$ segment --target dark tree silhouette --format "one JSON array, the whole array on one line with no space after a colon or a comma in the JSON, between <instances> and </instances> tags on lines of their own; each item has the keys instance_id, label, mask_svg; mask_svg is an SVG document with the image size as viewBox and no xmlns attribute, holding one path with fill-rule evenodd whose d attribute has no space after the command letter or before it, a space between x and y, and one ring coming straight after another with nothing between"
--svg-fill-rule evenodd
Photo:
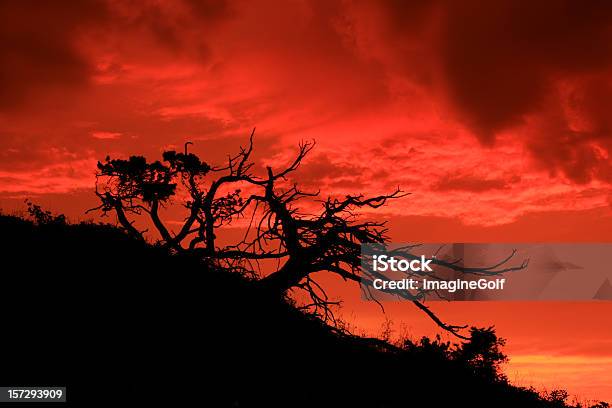
<instances>
[{"instance_id":1,"label":"dark tree silhouette","mask_svg":"<svg viewBox=\"0 0 612 408\"><path fill-rule=\"evenodd\" d=\"M388 194L371 197L356 195L319 199L319 192L306 192L287 180L314 147L314 142L302 142L294 159L287 167L277 170L267 166L263 175L254 174L255 165L251 161L254 129L247 147L229 158L224 166L211 166L186 149L191 142L186 143L184 152L165 151L162 161L149 162L142 156L132 156L128 160L107 158L98 164L96 193L102 203L92 210L101 210L104 215L114 212L120 225L130 234L142 240L146 231L138 230L134 223L136 216L147 215L162 240L158 242L174 251L196 253L209 262L227 269L257 277L261 288L273 294L284 296L291 290L304 290L312 301L306 307L326 320L334 320L330 307L334 304L313 277L316 272L330 272L350 281L371 283L376 276L361 268L361 244L384 245L387 241L385 223L360 219L360 210L380 208L390 200L407 196L400 188ZM498 264L483 268L472 268L434 258L432 264L460 273L479 275L493 275L525 267L525 263L514 267L505 267L513 254ZM181 195L188 197L182 202L189 213L177 232L172 232L160 217L160 209ZM237 243L221 246L217 241L219 230L240 218L248 222L244 238ZM423 293L418 296L404 295L442 328L462 338L460 331L468 326L447 325L421 302ZM297 203L304 199L317 200L322 208L317 212L306 213ZM416 257L411 252L413 245L394 250L406 258Z\"/></svg>"},{"instance_id":2,"label":"dark tree silhouette","mask_svg":"<svg viewBox=\"0 0 612 408\"><path fill-rule=\"evenodd\" d=\"M25 202L27 206L27 211L29 215L37 224L46 225L66 225L66 217L62 214L54 215L51 211L45 210L40 206L27 199L26 198Z\"/></svg>"},{"instance_id":3,"label":"dark tree silhouette","mask_svg":"<svg viewBox=\"0 0 612 408\"><path fill-rule=\"evenodd\" d=\"M506 378L501 372L501 365L509 360L507 356L502 352L502 348L506 343L505 339L498 338L493 327L483 328L472 327L470 330L470 341L465 343L453 353L453 358L463 360L467 365L473 369L475 374L483 378L495 379Z\"/></svg>"}]
</instances>

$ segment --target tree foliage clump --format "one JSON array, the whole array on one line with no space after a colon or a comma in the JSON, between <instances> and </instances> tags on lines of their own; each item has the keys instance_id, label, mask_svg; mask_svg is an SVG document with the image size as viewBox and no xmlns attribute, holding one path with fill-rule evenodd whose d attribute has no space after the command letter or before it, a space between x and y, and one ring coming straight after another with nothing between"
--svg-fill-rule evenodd
<instances>
[{"instance_id":1,"label":"tree foliage clump","mask_svg":"<svg viewBox=\"0 0 612 408\"><path fill-rule=\"evenodd\" d=\"M29 200L25 200L27 207L27 211L29 216L33 219L36 224L41 225L66 225L66 218L64 214L54 214L48 210L44 210L41 206L36 204Z\"/></svg>"}]
</instances>

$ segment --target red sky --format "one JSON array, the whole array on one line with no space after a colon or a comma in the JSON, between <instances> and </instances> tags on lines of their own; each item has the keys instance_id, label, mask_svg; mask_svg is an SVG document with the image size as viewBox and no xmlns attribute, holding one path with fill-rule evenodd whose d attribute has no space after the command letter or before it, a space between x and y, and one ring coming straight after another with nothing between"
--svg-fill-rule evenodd
<instances>
[{"instance_id":1,"label":"red sky","mask_svg":"<svg viewBox=\"0 0 612 408\"><path fill-rule=\"evenodd\" d=\"M389 218L392 237L401 241L503 241L612 242L612 116L612 4L606 2L539 1L535 2L362 1L224 2L220 1L44 2L32 1L1 1L0 5L0 207L7 211L22 209L25 196L77 219L95 202L92 189L96 160L136 153L154 157L167 148L194 141L193 150L214 163L245 141L252 126L257 126L256 150L258 159L271 164L283 162L300 139L316 139L318 146L301 170L300 182L331 194L387 192L398 185L413 194L382 209L379 216ZM442 316L484 324L496 324L524 380L552 379L585 397L612 399L611 305L600 304L514 304L440 306ZM370 330L380 324L381 314L359 304L353 289L340 293L363 326ZM433 330L417 313L404 307L391 314L396 322L406 321L417 333ZM605 380L590 369L608 373Z\"/></svg>"}]
</instances>

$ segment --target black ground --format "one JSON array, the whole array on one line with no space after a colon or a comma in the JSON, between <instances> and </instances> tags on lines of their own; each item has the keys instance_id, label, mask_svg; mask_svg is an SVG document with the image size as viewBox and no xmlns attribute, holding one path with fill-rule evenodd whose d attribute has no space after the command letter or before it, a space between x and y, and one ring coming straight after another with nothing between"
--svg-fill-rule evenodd
<instances>
[{"instance_id":1,"label":"black ground","mask_svg":"<svg viewBox=\"0 0 612 408\"><path fill-rule=\"evenodd\" d=\"M0 385L67 385L70 406L138 406L161 402L163 406L403 407L442 406L493 407L549 407L565 405L544 400L530 390L513 387L495 375L485 374L464 358L453 358L438 342L409 345L401 351L389 351L370 342L338 334L317 319L302 313L285 300L266 297L250 281L235 274L211 270L194 257L169 255L162 249L131 239L115 227L92 224L67 225L59 222L40 225L16 217L0 216L1 252L2 355L0 359Z\"/></svg>"}]
</instances>

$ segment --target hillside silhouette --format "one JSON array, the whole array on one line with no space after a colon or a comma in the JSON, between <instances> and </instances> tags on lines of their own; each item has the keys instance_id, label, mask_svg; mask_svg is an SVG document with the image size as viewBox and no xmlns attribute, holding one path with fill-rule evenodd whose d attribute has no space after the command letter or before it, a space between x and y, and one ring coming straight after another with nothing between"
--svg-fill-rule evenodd
<instances>
[{"instance_id":1,"label":"hillside silhouette","mask_svg":"<svg viewBox=\"0 0 612 408\"><path fill-rule=\"evenodd\" d=\"M35 221L8 215L1 215L3 269L2 302L5 320L1 384L67 385L69 402L73 406L115 405L127 401L133 406L164 403L168 407L186 403L203 406L366 407L446 406L492 407L564 407L567 395L561 392L542 397L532 390L511 386L499 372L498 365L503 362L502 343L492 330L472 329L472 338L458 348L433 338L394 346L380 339L365 339L331 327L315 315L299 310L283 296L271 296L253 281L237 272L212 267L193 254L170 253L167 248L142 241L111 225L88 223L71 224L38 208Z\"/></svg>"}]
</instances>

